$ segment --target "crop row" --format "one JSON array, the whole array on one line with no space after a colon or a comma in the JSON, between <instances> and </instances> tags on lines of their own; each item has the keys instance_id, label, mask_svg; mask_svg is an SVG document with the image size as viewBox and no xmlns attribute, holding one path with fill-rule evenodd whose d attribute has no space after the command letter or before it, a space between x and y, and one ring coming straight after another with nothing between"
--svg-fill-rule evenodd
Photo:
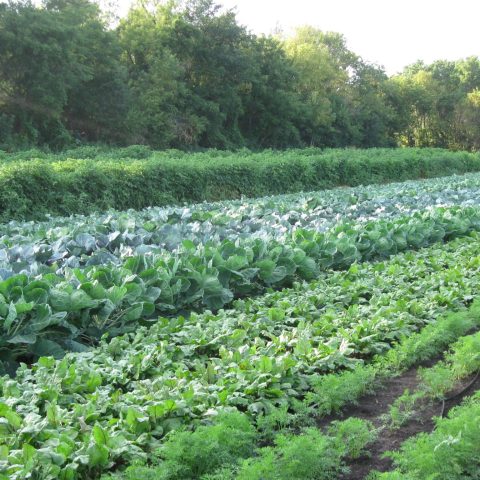
<instances>
[{"instance_id":1,"label":"crop row","mask_svg":"<svg viewBox=\"0 0 480 480\"><path fill-rule=\"evenodd\" d=\"M170 251L180 248L184 240L198 244L218 244L225 240L235 241L255 238L280 240L290 236L293 231L303 229L324 232L341 222L362 222L380 219L393 219L437 206L470 206L480 204L480 174L470 174L469 176L453 177L385 185L331 190L302 194L283 195L250 200L233 201L180 207L150 208L142 211L110 212L85 216L52 218L44 222L12 222L0 226L0 275L4 278L12 273L36 273L42 265L80 267L86 264L118 263L122 257L163 249Z\"/></svg>"},{"instance_id":2,"label":"crop row","mask_svg":"<svg viewBox=\"0 0 480 480\"><path fill-rule=\"evenodd\" d=\"M451 392L460 380L467 378L480 368L480 333L462 336L452 346L445 359L428 368L420 369L421 383L416 391L404 393L390 405L390 414L384 415L381 427L375 428L370 422L353 417L340 421L332 421L323 434L317 429L309 428L296 435L292 435L291 428L313 423L314 419L302 412L302 416L296 418L285 411L278 411L260 418L254 430L246 418L238 414L221 415L213 420L213 425L199 427L194 431L172 432L161 447L148 461L151 466L132 466L107 478L130 480L145 480L155 478L166 480L220 479L225 480L330 480L342 478L342 473L348 470L343 462L343 456L353 460L368 453L368 446L384 429L399 427L398 423L384 423L392 420L404 422L411 408L419 409ZM430 441L426 445L418 439L408 441L403 450L409 453L413 450L416 455L414 459L398 454L399 464L408 465L408 472L416 474L414 478L425 479L441 471L443 479L466 478L461 476L477 470L479 463L474 454L470 458L470 465L464 451L466 446L470 456L478 433L475 417L468 422L463 419L464 427L468 433L467 440L457 433L453 444L463 443L463 447L456 450L461 454L461 462L449 456L443 459L445 465L439 465L436 451L439 446ZM397 352L406 352L408 341L396 348ZM245 445L247 436L249 448L238 448L236 452L231 446ZM451 443L447 441L440 458L445 456ZM422 332L417 339L423 341L429 336ZM465 320L465 315L456 315L460 323ZM258 448L266 440L271 446ZM425 460L425 453L435 459L432 466L432 458ZM231 444L229 455L225 450ZM316 410L311 410L310 414L318 414ZM331 395L330 391L326 391L325 396ZM253 438L257 441L256 450Z\"/></svg>"},{"instance_id":3,"label":"crop row","mask_svg":"<svg viewBox=\"0 0 480 480\"><path fill-rule=\"evenodd\" d=\"M145 208L145 207L230 199L319 190L341 186L353 186L421 178L427 178L480 171L480 158L478 154L437 149L399 149L331 150L310 149L306 152L297 150L278 152L269 151L255 154L248 152L189 154L172 152L156 153L149 158L133 160L117 160L110 158L52 160L40 159L0 163L0 220L23 219L44 219L47 214L56 215L83 214L115 208L120 210Z\"/></svg>"},{"instance_id":4,"label":"crop row","mask_svg":"<svg viewBox=\"0 0 480 480\"><path fill-rule=\"evenodd\" d=\"M213 420L211 425L200 426L193 432L176 432L169 437L153 461L155 467L133 466L120 474L106 475L101 479L134 480L302 480L337 480L348 471L345 460L359 458L367 449L369 444L375 440L377 433L371 423L357 418L334 422L325 434L314 428L308 428L296 435L290 432L276 435L271 446L259 448L256 444L257 433L244 414L230 412L221 414ZM107 446L109 438L105 436L105 442Z\"/></svg>"},{"instance_id":5,"label":"crop row","mask_svg":"<svg viewBox=\"0 0 480 480\"><path fill-rule=\"evenodd\" d=\"M313 280L322 270L347 268L355 262L385 258L397 252L424 247L438 241L445 241L480 230L480 210L473 208L438 208L426 213L391 221L379 220L356 225L340 225L324 234L300 230L296 231L288 241L260 240L236 242L225 241L218 245L195 246L186 244L179 254L167 253L130 257L120 266L90 266L83 269L66 269L62 276L47 271L33 279L23 275L14 275L0 283L0 360L10 365L19 359L45 355L62 356L65 350L81 351L107 333L112 336L137 329L139 322L155 321L159 314L172 314L193 309L217 310L229 304L236 298L261 294L269 288L280 289L298 280Z\"/></svg>"},{"instance_id":6,"label":"crop row","mask_svg":"<svg viewBox=\"0 0 480 480\"><path fill-rule=\"evenodd\" d=\"M480 438L480 396L478 392L459 406L452 410L447 418L437 418L435 430L429 434L422 434L407 441L403 444L401 450L392 454L396 467L394 471L373 476L371 480L422 480L428 478L434 478L440 480L458 480L473 479L477 477L480 470L480 460L478 455Z\"/></svg>"},{"instance_id":7,"label":"crop row","mask_svg":"<svg viewBox=\"0 0 480 480\"><path fill-rule=\"evenodd\" d=\"M394 459L397 468L394 472L372 475L371 479L386 480L419 480L429 478L435 478L439 480L457 480L476 477L480 468L479 446L480 434L480 392L477 391L472 397L466 399L463 404L449 412L449 418L442 418L444 410L436 420L436 429L431 433L422 433L404 442L400 451L387 453ZM463 392L455 388L459 380L473 377L473 381L468 382L470 386L474 384L480 368L480 332L459 338L443 361L437 363L434 367L420 370L421 385L416 392L405 392L393 407L391 417L396 419L398 411L405 410L401 417L421 408L428 401L445 399L449 392L455 392L451 399L455 400L456 395Z\"/></svg>"},{"instance_id":8,"label":"crop row","mask_svg":"<svg viewBox=\"0 0 480 480\"><path fill-rule=\"evenodd\" d=\"M44 357L31 369L24 366L18 370L16 379L2 378L4 413L7 423L3 435L15 464L7 463L5 467L11 478L20 478L32 465L20 454L26 443L36 448L35 463L39 478L91 478L119 461L128 462L143 458L160 445L166 432L207 418L221 408L234 407L257 417L275 407L292 405L307 394L308 402L318 402L330 390L321 387L323 374L346 368L352 368L389 349L396 341L421 329L448 309L461 309L480 293L480 238L476 235L416 252L401 254L385 262L357 264L346 271L323 276L319 281L261 299L240 301L237 310L193 315L189 318L163 319L149 329L140 328L134 333L105 342L90 352L69 354L59 361ZM97 456L98 429L105 432L111 442L106 455Z\"/></svg>"}]
</instances>

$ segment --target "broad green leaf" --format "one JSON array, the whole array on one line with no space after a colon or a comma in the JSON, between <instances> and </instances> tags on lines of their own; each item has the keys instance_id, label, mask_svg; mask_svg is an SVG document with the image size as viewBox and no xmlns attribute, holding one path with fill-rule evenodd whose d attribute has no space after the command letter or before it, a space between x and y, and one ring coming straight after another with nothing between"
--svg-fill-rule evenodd
<instances>
[{"instance_id":1,"label":"broad green leaf","mask_svg":"<svg viewBox=\"0 0 480 480\"><path fill-rule=\"evenodd\" d=\"M107 465L109 460L109 451L107 447L103 445L93 444L87 448L87 453L89 460L89 465L92 467L102 467Z\"/></svg>"},{"instance_id":2,"label":"broad green leaf","mask_svg":"<svg viewBox=\"0 0 480 480\"><path fill-rule=\"evenodd\" d=\"M6 340L8 343L15 344L33 344L35 343L37 339L37 335L35 334L18 334L14 336L13 337Z\"/></svg>"},{"instance_id":3,"label":"broad green leaf","mask_svg":"<svg viewBox=\"0 0 480 480\"><path fill-rule=\"evenodd\" d=\"M93 427L92 432L92 434L97 445L102 445L107 446L108 444L108 436L107 432L99 425L97 424Z\"/></svg>"},{"instance_id":4,"label":"broad green leaf","mask_svg":"<svg viewBox=\"0 0 480 480\"><path fill-rule=\"evenodd\" d=\"M54 341L50 340L46 338L38 338L34 344L31 348L31 351L36 355L40 357L43 356L52 356L55 358L61 358L65 355L65 351L59 344Z\"/></svg>"},{"instance_id":5,"label":"broad green leaf","mask_svg":"<svg viewBox=\"0 0 480 480\"><path fill-rule=\"evenodd\" d=\"M12 410L13 409L6 404L2 402L0 402L0 417L1 417L5 418L8 422L14 429L18 429L21 427L22 423L22 417Z\"/></svg>"},{"instance_id":6,"label":"broad green leaf","mask_svg":"<svg viewBox=\"0 0 480 480\"><path fill-rule=\"evenodd\" d=\"M10 328L17 317L17 311L14 303L12 301L9 306L8 313L3 326L6 331L9 331Z\"/></svg>"}]
</instances>

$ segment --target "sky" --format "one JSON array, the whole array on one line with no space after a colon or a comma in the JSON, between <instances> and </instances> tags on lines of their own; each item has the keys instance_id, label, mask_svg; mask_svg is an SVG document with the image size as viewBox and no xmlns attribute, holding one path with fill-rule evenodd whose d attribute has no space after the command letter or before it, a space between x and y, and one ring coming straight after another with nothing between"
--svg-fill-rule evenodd
<instances>
[{"instance_id":1,"label":"sky","mask_svg":"<svg viewBox=\"0 0 480 480\"><path fill-rule=\"evenodd\" d=\"M307 0L217 0L227 8L236 8L238 21L256 34L269 34L279 27L287 34L293 32L295 27L308 24L325 31L333 31L341 33L345 36L349 48L365 60L382 65L390 76L400 71L406 66L420 59L428 63L440 59L454 60L474 55L480 57L480 0ZM126 10L131 0L120 0L122 10Z\"/></svg>"}]
</instances>

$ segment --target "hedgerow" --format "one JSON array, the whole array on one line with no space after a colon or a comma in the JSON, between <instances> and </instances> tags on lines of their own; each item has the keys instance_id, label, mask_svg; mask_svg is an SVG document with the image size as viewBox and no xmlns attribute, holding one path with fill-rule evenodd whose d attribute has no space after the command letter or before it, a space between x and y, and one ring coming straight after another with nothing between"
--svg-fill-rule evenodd
<instances>
[{"instance_id":1,"label":"hedgerow","mask_svg":"<svg viewBox=\"0 0 480 480\"><path fill-rule=\"evenodd\" d=\"M443 176L480 170L480 154L433 149L412 149L324 150L316 149L254 152L242 151L233 153L212 151L191 154L175 151L153 152L141 147L130 148L117 151L91 150L80 149L77 155L74 150L62 155L40 155L33 150L24 155L15 154L13 162L7 154L0 155L0 221L44 218L46 214L59 215L90 212L111 208L124 209L189 202L229 199L330 188L338 186L350 186ZM70 158L82 156L90 158Z\"/></svg>"}]
</instances>

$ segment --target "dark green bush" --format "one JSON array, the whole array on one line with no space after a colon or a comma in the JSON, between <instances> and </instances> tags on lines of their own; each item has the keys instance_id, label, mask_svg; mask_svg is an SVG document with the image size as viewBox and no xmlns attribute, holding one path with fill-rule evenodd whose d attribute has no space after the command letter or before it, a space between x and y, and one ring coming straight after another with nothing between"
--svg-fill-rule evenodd
<instances>
[{"instance_id":1,"label":"dark green bush","mask_svg":"<svg viewBox=\"0 0 480 480\"><path fill-rule=\"evenodd\" d=\"M416 149L322 150L318 149L288 150L283 152L267 151L256 153L241 151L237 153L212 151L188 154L177 151L153 152L140 144L109 151L101 147L86 147L55 155L37 151L9 154L2 153L0 160L0 222L15 219L41 219L48 213L53 215L84 214L109 208L124 209L188 202L210 201L317 190L341 186L351 186L466 173L480 170L480 154L434 149ZM78 159L80 155L88 158Z\"/></svg>"}]
</instances>

